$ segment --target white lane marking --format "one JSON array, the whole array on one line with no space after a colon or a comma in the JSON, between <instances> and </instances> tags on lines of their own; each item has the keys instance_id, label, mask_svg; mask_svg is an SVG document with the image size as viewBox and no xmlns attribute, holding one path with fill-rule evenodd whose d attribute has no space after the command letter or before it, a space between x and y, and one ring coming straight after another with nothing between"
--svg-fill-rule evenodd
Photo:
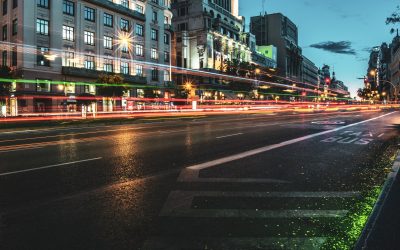
<instances>
[{"instance_id":1,"label":"white lane marking","mask_svg":"<svg viewBox=\"0 0 400 250\"><path fill-rule=\"evenodd\" d=\"M187 167L189 169L196 170L200 170L214 166L233 161L241 159L258 154L278 148L293 144L320 136L338 131L351 127L375 120L379 119L392 114L397 113L397 111L390 113L373 118L359 122L340 127L334 129L313 134L301 137L283 142L276 144L270 145L256 149L244 152L234 155L225 157L207 162Z\"/></svg>"},{"instance_id":2,"label":"white lane marking","mask_svg":"<svg viewBox=\"0 0 400 250\"><path fill-rule=\"evenodd\" d=\"M241 135L243 135L243 133L238 133L234 134L227 135L216 137L216 139L220 139L230 137Z\"/></svg>"},{"instance_id":3,"label":"white lane marking","mask_svg":"<svg viewBox=\"0 0 400 250\"><path fill-rule=\"evenodd\" d=\"M99 160L103 158L102 157L99 157L95 158L87 159L76 161L63 163L51 165L35 168L27 169L16 171L1 173L0 172L0 176L4 176L16 174L28 172L40 170L46 169L63 166L69 165L86 162Z\"/></svg>"},{"instance_id":4,"label":"white lane marking","mask_svg":"<svg viewBox=\"0 0 400 250\"><path fill-rule=\"evenodd\" d=\"M382 137L384 134L385 133L383 133L379 135L378 138Z\"/></svg>"},{"instance_id":5,"label":"white lane marking","mask_svg":"<svg viewBox=\"0 0 400 250\"><path fill-rule=\"evenodd\" d=\"M143 247L144 250L178 249L217 249L221 250L244 249L316 249L320 249L327 239L327 237L253 237L242 237L238 238L228 237L230 238L223 237L219 238L215 237L204 239L206 238L180 237L152 237L146 241Z\"/></svg>"}]
</instances>

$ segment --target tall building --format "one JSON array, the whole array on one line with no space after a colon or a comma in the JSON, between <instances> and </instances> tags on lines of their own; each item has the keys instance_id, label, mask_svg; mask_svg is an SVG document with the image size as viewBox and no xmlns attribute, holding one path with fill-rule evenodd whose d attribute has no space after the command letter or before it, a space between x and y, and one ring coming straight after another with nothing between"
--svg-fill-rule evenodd
<instances>
[{"instance_id":1,"label":"tall building","mask_svg":"<svg viewBox=\"0 0 400 250\"><path fill-rule=\"evenodd\" d=\"M390 44L391 52L391 61L389 65L390 73L391 73L390 82L390 86L391 88L389 94L390 92L390 97L393 99L398 100L400 89L400 37L398 33L397 34L392 41L391 46Z\"/></svg>"},{"instance_id":2,"label":"tall building","mask_svg":"<svg viewBox=\"0 0 400 250\"><path fill-rule=\"evenodd\" d=\"M311 84L317 87L319 74L318 71L319 71L317 66L309 59L303 55L302 66L302 70L303 82L306 83Z\"/></svg>"},{"instance_id":3,"label":"tall building","mask_svg":"<svg viewBox=\"0 0 400 250\"><path fill-rule=\"evenodd\" d=\"M244 17L239 16L238 9L238 0L176 0L172 1L173 23L175 33L176 65L179 67L191 69L199 69L217 72L222 71L226 60L237 60L250 62L251 58L251 49L246 45L245 28L245 22ZM208 79L200 78L196 80L197 84L213 84L218 83L213 79ZM177 79L180 84L185 82L185 75L178 75Z\"/></svg>"},{"instance_id":4,"label":"tall building","mask_svg":"<svg viewBox=\"0 0 400 250\"><path fill-rule=\"evenodd\" d=\"M296 25L287 17L280 13L276 13L274 14L267 14L251 17L250 26L250 32L256 35L256 42L258 46L273 45L277 47L278 60L277 61L279 75L298 81L302 81L302 50L298 44L298 30Z\"/></svg>"},{"instance_id":5,"label":"tall building","mask_svg":"<svg viewBox=\"0 0 400 250\"><path fill-rule=\"evenodd\" d=\"M169 8L169 0L153 0L149 1L129 0L15 0L3 2L1 22L2 28L2 64L11 67L17 77L37 81L37 83L20 83L13 86L14 93L17 98L25 95L36 96L31 98L18 100L19 110L29 112L34 111L38 112L43 111L72 109L76 106L75 96L85 93L96 95L96 87L91 84L74 84L78 82L95 82L101 72L120 74L126 83L132 84L133 91L125 95L143 96L144 89L134 86L149 84L163 88L170 80L171 23L172 13ZM68 96L68 99L58 98L49 98L49 96ZM51 84L55 81L62 82L57 84Z\"/></svg>"}]
</instances>

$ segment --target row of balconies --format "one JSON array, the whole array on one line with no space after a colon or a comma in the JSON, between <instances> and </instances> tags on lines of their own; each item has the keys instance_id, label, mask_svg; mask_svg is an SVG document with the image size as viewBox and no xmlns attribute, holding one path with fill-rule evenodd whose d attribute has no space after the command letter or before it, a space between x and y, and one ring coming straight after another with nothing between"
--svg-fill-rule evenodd
<instances>
[{"instance_id":1,"label":"row of balconies","mask_svg":"<svg viewBox=\"0 0 400 250\"><path fill-rule=\"evenodd\" d=\"M98 79L99 75L105 73L102 71L94 70L82 68L72 67L62 67L62 74L71 76L87 78ZM139 84L145 84L148 82L147 81L146 77L142 76L137 76L121 74L121 75L126 83Z\"/></svg>"}]
</instances>

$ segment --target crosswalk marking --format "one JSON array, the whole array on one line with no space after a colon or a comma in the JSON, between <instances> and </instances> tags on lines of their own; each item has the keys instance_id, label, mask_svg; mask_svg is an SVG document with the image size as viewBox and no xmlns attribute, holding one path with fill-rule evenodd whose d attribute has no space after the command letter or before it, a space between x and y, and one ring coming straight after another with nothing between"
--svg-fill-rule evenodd
<instances>
[{"instance_id":1,"label":"crosswalk marking","mask_svg":"<svg viewBox=\"0 0 400 250\"><path fill-rule=\"evenodd\" d=\"M224 192L202 191L172 191L169 195L160 213L160 216L188 217L231 218L309 218L322 217L331 218L342 217L346 215L348 211L346 210L275 210L241 209L193 209L191 206L195 197L234 197L239 199L240 197L263 198L279 197L292 198L334 198L338 197L343 198L349 198L358 196L359 192Z\"/></svg>"},{"instance_id":2,"label":"crosswalk marking","mask_svg":"<svg viewBox=\"0 0 400 250\"><path fill-rule=\"evenodd\" d=\"M199 170L192 169L188 168L182 170L178 178L178 182L201 182L222 183L266 183L287 184L291 182L283 180L268 178L200 178L199 175Z\"/></svg>"}]
</instances>

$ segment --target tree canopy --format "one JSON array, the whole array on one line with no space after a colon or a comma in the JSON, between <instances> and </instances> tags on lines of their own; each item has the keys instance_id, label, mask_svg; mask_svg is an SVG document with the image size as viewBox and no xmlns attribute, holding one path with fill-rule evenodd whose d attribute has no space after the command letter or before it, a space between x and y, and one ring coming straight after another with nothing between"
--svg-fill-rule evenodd
<instances>
[{"instance_id":1,"label":"tree canopy","mask_svg":"<svg viewBox=\"0 0 400 250\"><path fill-rule=\"evenodd\" d=\"M125 92L129 90L129 88L123 84L124 80L120 75L107 74L104 74L100 75L97 81L97 83L103 84L99 86L98 87L98 94L102 96L109 97L122 97L124 93Z\"/></svg>"}]
</instances>

